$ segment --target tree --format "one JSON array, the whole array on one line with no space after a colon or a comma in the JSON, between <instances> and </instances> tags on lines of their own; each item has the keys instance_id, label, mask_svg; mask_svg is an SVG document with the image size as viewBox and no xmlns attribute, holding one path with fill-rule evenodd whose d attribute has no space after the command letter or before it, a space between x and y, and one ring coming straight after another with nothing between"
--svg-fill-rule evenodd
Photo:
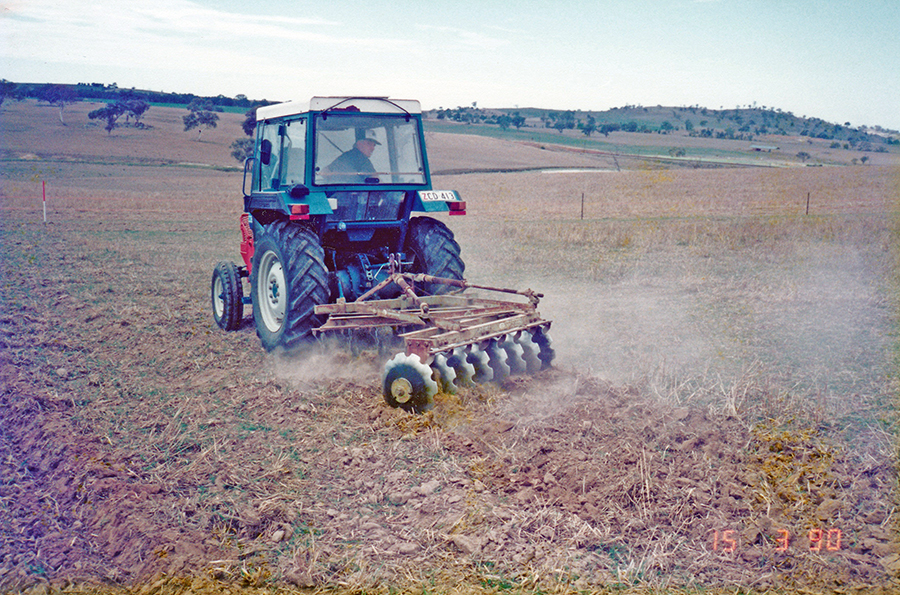
<instances>
[{"instance_id":1,"label":"tree","mask_svg":"<svg viewBox=\"0 0 900 595\"><path fill-rule=\"evenodd\" d=\"M204 101L197 100L193 100L187 107L190 113L183 117L184 127L184 132L197 128L198 132L197 140L199 141L204 128L215 128L219 119L217 114L213 112L222 110L213 105L212 101L208 100Z\"/></svg>"},{"instance_id":2,"label":"tree","mask_svg":"<svg viewBox=\"0 0 900 595\"><path fill-rule=\"evenodd\" d=\"M2 106L3 101L8 97L16 97L17 90L17 86L16 84L5 79L0 79L0 106Z\"/></svg>"},{"instance_id":3,"label":"tree","mask_svg":"<svg viewBox=\"0 0 900 595\"><path fill-rule=\"evenodd\" d=\"M497 123L501 129L506 130L509 128L512 122L512 118L505 113L497 118Z\"/></svg>"},{"instance_id":4,"label":"tree","mask_svg":"<svg viewBox=\"0 0 900 595\"><path fill-rule=\"evenodd\" d=\"M242 163L253 155L254 141L252 137L256 128L256 106L245 113L245 118L241 126L244 133L248 138L240 138L235 140L231 145L231 154L237 161Z\"/></svg>"},{"instance_id":5,"label":"tree","mask_svg":"<svg viewBox=\"0 0 900 595\"><path fill-rule=\"evenodd\" d=\"M126 114L126 120L129 116L134 118L134 126L138 128L142 128L145 126L140 121L140 119L150 107L149 103L141 99L132 99L119 102Z\"/></svg>"},{"instance_id":6,"label":"tree","mask_svg":"<svg viewBox=\"0 0 900 595\"><path fill-rule=\"evenodd\" d=\"M598 131L604 135L604 137L608 137L609 133L615 131L620 130L620 125L613 123L608 123L600 126Z\"/></svg>"},{"instance_id":7,"label":"tree","mask_svg":"<svg viewBox=\"0 0 900 595\"><path fill-rule=\"evenodd\" d=\"M106 119L107 123L105 129L110 136L112 131L116 127L118 118L124 113L125 109L121 102L115 102L117 103L108 104L104 107L90 112L88 115L89 119Z\"/></svg>"},{"instance_id":8,"label":"tree","mask_svg":"<svg viewBox=\"0 0 900 595\"><path fill-rule=\"evenodd\" d=\"M61 124L66 125L63 117L63 113L65 105L77 101L77 97L74 91L71 87L63 85L50 85L45 87L40 97L41 100L58 107L59 111L59 119Z\"/></svg>"},{"instance_id":9,"label":"tree","mask_svg":"<svg viewBox=\"0 0 900 595\"><path fill-rule=\"evenodd\" d=\"M217 125L218 115L212 112L205 111L193 112L183 117L184 127L184 131L188 131L197 128L198 132L197 140L199 141L204 128L215 128Z\"/></svg>"},{"instance_id":10,"label":"tree","mask_svg":"<svg viewBox=\"0 0 900 595\"><path fill-rule=\"evenodd\" d=\"M242 163L253 155L254 141L252 138L238 138L231 145L231 154L237 161Z\"/></svg>"},{"instance_id":11,"label":"tree","mask_svg":"<svg viewBox=\"0 0 900 595\"><path fill-rule=\"evenodd\" d=\"M512 119L512 124L519 130L525 123L525 118L521 116L519 112L514 112Z\"/></svg>"},{"instance_id":12,"label":"tree","mask_svg":"<svg viewBox=\"0 0 900 595\"><path fill-rule=\"evenodd\" d=\"M211 99L194 98L187 106L187 110L197 112L201 111L218 112L223 112L222 108L215 105Z\"/></svg>"},{"instance_id":13,"label":"tree","mask_svg":"<svg viewBox=\"0 0 900 595\"><path fill-rule=\"evenodd\" d=\"M582 132L585 136L590 137L592 133L597 130L595 118L592 115L588 115L586 124L582 128Z\"/></svg>"},{"instance_id":14,"label":"tree","mask_svg":"<svg viewBox=\"0 0 900 595\"><path fill-rule=\"evenodd\" d=\"M252 136L256 128L256 109L255 107L245 112L245 119L242 123L242 129L244 133L248 136Z\"/></svg>"}]
</instances>

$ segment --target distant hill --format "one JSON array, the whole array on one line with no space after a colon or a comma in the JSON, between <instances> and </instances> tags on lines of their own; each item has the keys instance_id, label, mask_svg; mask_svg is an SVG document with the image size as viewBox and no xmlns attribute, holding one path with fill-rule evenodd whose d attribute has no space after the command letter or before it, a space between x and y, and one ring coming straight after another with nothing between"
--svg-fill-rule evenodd
<instances>
[{"instance_id":1,"label":"distant hill","mask_svg":"<svg viewBox=\"0 0 900 595\"><path fill-rule=\"evenodd\" d=\"M878 127L853 127L848 121L842 124L830 123L818 118L795 115L776 108L748 106L731 109L711 109L697 105L676 107L629 105L602 111L557 110L526 107L488 109L470 106L425 111L426 131L472 134L532 145L541 149L557 145L585 152L621 156L627 154L640 158L697 166L712 164L792 164L821 165L893 163L900 154L900 133ZM44 105L58 105L61 124L64 105L74 106L140 100L157 107L183 108L196 101L213 106L215 110L242 115L271 101L251 99L241 94L234 97L212 96L119 88L116 84L84 83L65 85L45 83L15 83L3 80L0 84L0 100L31 98ZM241 120L242 127L253 122Z\"/></svg>"},{"instance_id":2,"label":"distant hill","mask_svg":"<svg viewBox=\"0 0 900 595\"><path fill-rule=\"evenodd\" d=\"M777 108L749 106L730 109L712 109L696 105L685 107L627 105L603 111L558 110L527 107L487 109L474 106L426 111L427 118L464 123L503 127L578 130L589 136L595 133L606 134L616 131L668 134L679 132L688 136L751 141L767 135L799 136L833 141L848 148L866 151L886 150L887 145L900 145L900 132L879 127L853 126L849 123L830 123L819 118L795 115ZM76 100L104 101L113 102L125 97L142 99L152 104L180 106L199 100L231 112L244 112L252 108L273 103L265 99L251 99L241 93L234 97L218 96L200 96L193 94L119 88L116 84L90 83L63 85L48 83L13 83L3 80L0 92L5 97L44 99L50 87L63 87Z\"/></svg>"},{"instance_id":3,"label":"distant hill","mask_svg":"<svg viewBox=\"0 0 900 595\"><path fill-rule=\"evenodd\" d=\"M474 107L432 110L426 116L432 119L488 126L566 130L580 130L587 136L618 131L664 134L680 133L685 136L752 141L768 135L799 136L833 141L842 147L868 151L885 151L890 144L900 146L900 132L880 128L854 127L849 123L835 124L818 118L801 116L770 107L752 107L717 110L698 106L676 107L630 105L602 111L566 111L526 108L485 109Z\"/></svg>"}]
</instances>

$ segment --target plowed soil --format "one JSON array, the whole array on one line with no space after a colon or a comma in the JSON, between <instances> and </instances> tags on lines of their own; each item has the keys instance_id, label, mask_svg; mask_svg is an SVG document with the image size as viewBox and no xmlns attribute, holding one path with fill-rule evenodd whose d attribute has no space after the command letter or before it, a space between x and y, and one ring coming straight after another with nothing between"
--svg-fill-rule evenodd
<instances>
[{"instance_id":1,"label":"plowed soil","mask_svg":"<svg viewBox=\"0 0 900 595\"><path fill-rule=\"evenodd\" d=\"M374 346L333 341L288 354L262 351L249 315L236 333L220 332L209 311L209 278L217 260L238 260L241 173L175 165L192 152L218 156L204 163L224 167L239 117L197 140L165 125L174 115L154 106L146 117L159 144L134 150L148 162L134 165L123 148L106 163L90 150L66 152L30 139L53 135L55 110L4 104L0 117L8 147L0 190L0 591L132 590L138 593L316 588L372 592L736 590L880 593L900 591L897 513L895 332L897 237L893 226L898 175L896 167L742 171L620 172L564 179L538 173L440 177L438 184L463 190L471 215L454 226L473 281L533 287L543 293L558 357L552 370L438 396L434 411L416 416L386 406L378 383L387 352ZM499 168L537 158L528 150L490 140ZM819 220L796 219L806 187L819 197ZM125 148L137 146L142 130L113 131ZM433 168L457 172L467 165L444 156ZM43 180L49 187L48 223L42 221L40 193ZM83 126L77 134L107 142L103 129ZM588 192L588 220L576 216L580 192Z\"/></svg>"}]
</instances>

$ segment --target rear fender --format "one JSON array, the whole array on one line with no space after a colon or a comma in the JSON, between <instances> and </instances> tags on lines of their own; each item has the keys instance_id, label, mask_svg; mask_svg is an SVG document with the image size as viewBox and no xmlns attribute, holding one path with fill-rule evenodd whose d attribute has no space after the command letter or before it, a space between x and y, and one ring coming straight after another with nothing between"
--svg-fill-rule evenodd
<instances>
[{"instance_id":1,"label":"rear fender","mask_svg":"<svg viewBox=\"0 0 900 595\"><path fill-rule=\"evenodd\" d=\"M309 204L309 215L330 215L334 213L334 210L327 197L326 193L322 192L311 192L302 202Z\"/></svg>"},{"instance_id":2,"label":"rear fender","mask_svg":"<svg viewBox=\"0 0 900 595\"><path fill-rule=\"evenodd\" d=\"M250 225L248 213L243 213L240 217L240 227L242 239L240 247L241 256L247 268L248 275L252 270L252 261L254 253L254 239L252 230Z\"/></svg>"}]
</instances>

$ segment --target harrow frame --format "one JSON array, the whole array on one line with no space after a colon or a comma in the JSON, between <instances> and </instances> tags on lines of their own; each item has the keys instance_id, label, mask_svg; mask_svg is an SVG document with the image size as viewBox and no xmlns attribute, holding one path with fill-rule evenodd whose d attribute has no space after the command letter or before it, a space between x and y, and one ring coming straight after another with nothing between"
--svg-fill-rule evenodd
<instances>
[{"instance_id":1,"label":"harrow frame","mask_svg":"<svg viewBox=\"0 0 900 595\"><path fill-rule=\"evenodd\" d=\"M543 295L529 290L524 291L473 284L462 280L440 278L428 275L396 272L352 303L341 299L335 303L315 306L315 314L328 316L326 322L312 331L317 336L332 332L369 330L386 327L405 330L395 334L404 340L407 355L416 355L427 365L435 355L463 346L476 344L520 331L538 328L548 330L551 322L542 318L536 308ZM456 292L438 295L418 296L414 288L416 283L443 284L459 288ZM518 295L528 298L526 302L494 299L461 294L469 288ZM402 290L400 297L390 299L368 300L366 299L391 283L396 283Z\"/></svg>"}]
</instances>

